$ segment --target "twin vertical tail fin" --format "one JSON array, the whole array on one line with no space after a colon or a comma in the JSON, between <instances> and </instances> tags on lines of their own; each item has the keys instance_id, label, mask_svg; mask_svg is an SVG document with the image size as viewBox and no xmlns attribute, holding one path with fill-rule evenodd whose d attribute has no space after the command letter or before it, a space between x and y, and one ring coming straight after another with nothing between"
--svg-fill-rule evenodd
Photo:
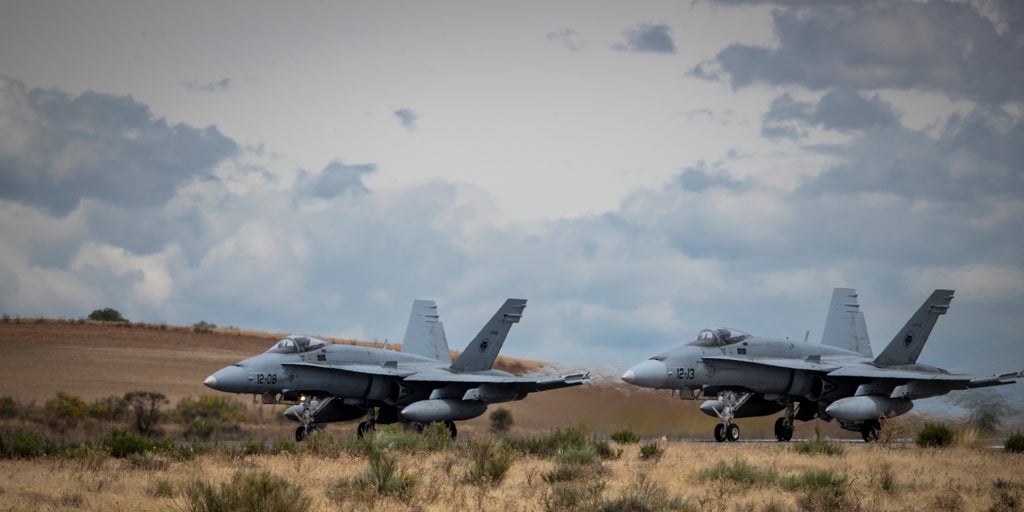
<instances>
[{"instance_id":1,"label":"twin vertical tail fin","mask_svg":"<svg viewBox=\"0 0 1024 512\"><path fill-rule=\"evenodd\" d=\"M447 364L451 362L448 346L442 322L440 321L435 302L430 300L414 300L402 347L402 352L432 358Z\"/></svg>"},{"instance_id":2,"label":"twin vertical tail fin","mask_svg":"<svg viewBox=\"0 0 1024 512\"><path fill-rule=\"evenodd\" d=\"M931 295L896 335L890 343L874 361L877 366L892 366L912 364L916 362L939 316L945 314L949 307L954 294L953 290L936 289Z\"/></svg>"},{"instance_id":3,"label":"twin vertical tail fin","mask_svg":"<svg viewBox=\"0 0 1024 512\"><path fill-rule=\"evenodd\" d=\"M486 371L491 369L513 324L518 323L522 316L527 301L523 299L513 299L509 298L505 302L460 355L451 366L451 370L461 372Z\"/></svg>"},{"instance_id":4,"label":"twin vertical tail fin","mask_svg":"<svg viewBox=\"0 0 1024 512\"><path fill-rule=\"evenodd\" d=\"M859 307L856 291L850 288L835 288L832 297L821 342L822 344L857 352L867 357L872 357L872 351L866 326L865 318Z\"/></svg>"}]
</instances>

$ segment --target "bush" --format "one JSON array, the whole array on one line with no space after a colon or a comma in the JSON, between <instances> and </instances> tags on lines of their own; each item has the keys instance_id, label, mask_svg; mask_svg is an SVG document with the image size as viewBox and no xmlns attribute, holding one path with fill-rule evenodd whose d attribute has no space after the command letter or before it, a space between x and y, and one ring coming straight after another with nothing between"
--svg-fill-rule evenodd
<instances>
[{"instance_id":1,"label":"bush","mask_svg":"<svg viewBox=\"0 0 1024 512\"><path fill-rule=\"evenodd\" d=\"M779 482L784 489L791 490L803 489L804 494L797 499L802 510L813 511L831 512L837 510L849 510L854 508L850 502L846 494L848 483L847 477L835 474L827 470L808 470L798 475L785 477Z\"/></svg>"},{"instance_id":2,"label":"bush","mask_svg":"<svg viewBox=\"0 0 1024 512\"><path fill-rule=\"evenodd\" d=\"M998 479L993 482L993 494L994 504L988 509L993 512L1008 512L1019 511L1024 503L1022 499L1022 485L1009 480Z\"/></svg>"},{"instance_id":3,"label":"bush","mask_svg":"<svg viewBox=\"0 0 1024 512\"><path fill-rule=\"evenodd\" d=\"M645 443L640 446L640 451L639 455L642 460L659 460L665 451L657 442L651 442L649 443Z\"/></svg>"},{"instance_id":4,"label":"bush","mask_svg":"<svg viewBox=\"0 0 1024 512\"><path fill-rule=\"evenodd\" d=\"M91 320L98 321L121 322L128 322L128 320L123 317L120 312L115 309L108 307L102 309L98 309L91 312L88 317Z\"/></svg>"},{"instance_id":5,"label":"bush","mask_svg":"<svg viewBox=\"0 0 1024 512\"><path fill-rule=\"evenodd\" d=\"M513 458L507 450L489 441L479 440L471 440L466 446L472 462L465 476L466 481L479 485L496 485L502 481L513 462Z\"/></svg>"},{"instance_id":6,"label":"bush","mask_svg":"<svg viewBox=\"0 0 1024 512\"><path fill-rule=\"evenodd\" d=\"M762 470L754 466L742 459L735 458L731 465L723 461L719 461L712 467L702 470L698 473L698 477L703 480L730 480L739 483L751 485L759 483L771 483L777 481L777 475L774 470Z\"/></svg>"},{"instance_id":7,"label":"bush","mask_svg":"<svg viewBox=\"0 0 1024 512\"><path fill-rule=\"evenodd\" d=\"M110 421L117 421L126 418L129 404L123 397L115 396L109 396L105 398L98 399L88 406L86 413L89 417L101 420Z\"/></svg>"},{"instance_id":8,"label":"bush","mask_svg":"<svg viewBox=\"0 0 1024 512\"><path fill-rule=\"evenodd\" d=\"M240 402L227 396L211 395L202 395L198 399L186 398L179 401L175 408L174 416L177 421L185 426L185 436L191 439L207 440L226 424L235 424L244 421L248 418L247 408Z\"/></svg>"},{"instance_id":9,"label":"bush","mask_svg":"<svg viewBox=\"0 0 1024 512\"><path fill-rule=\"evenodd\" d=\"M0 397L0 419L10 419L16 417L19 412L19 407L17 402L10 396Z\"/></svg>"},{"instance_id":10,"label":"bush","mask_svg":"<svg viewBox=\"0 0 1024 512\"><path fill-rule=\"evenodd\" d=\"M202 320L192 325L194 332L199 333L207 333L211 332L218 327L214 324Z\"/></svg>"},{"instance_id":11,"label":"bush","mask_svg":"<svg viewBox=\"0 0 1024 512\"><path fill-rule=\"evenodd\" d=\"M62 431L76 427L85 417L87 409L85 402L81 398L58 391L56 398L47 401L44 405L44 413L46 418L47 424L54 428Z\"/></svg>"},{"instance_id":12,"label":"bush","mask_svg":"<svg viewBox=\"0 0 1024 512\"><path fill-rule=\"evenodd\" d=\"M512 413L509 409L503 407L499 407L490 413L490 420L491 424L490 429L494 432L499 433L508 431L514 424Z\"/></svg>"},{"instance_id":13,"label":"bush","mask_svg":"<svg viewBox=\"0 0 1024 512\"><path fill-rule=\"evenodd\" d=\"M622 444L630 444L639 442L640 439L638 435L631 430L627 428L625 429L619 430L611 434L611 439L616 442Z\"/></svg>"},{"instance_id":14,"label":"bush","mask_svg":"<svg viewBox=\"0 0 1024 512\"><path fill-rule=\"evenodd\" d=\"M192 512L212 512L246 510L256 510L268 512L280 512L303 511L310 509L312 500L304 494L301 487L284 478L275 476L266 470L258 472L246 471L235 473L230 483L223 483L218 486L197 480L190 482L183 490L186 510Z\"/></svg>"},{"instance_id":15,"label":"bush","mask_svg":"<svg viewBox=\"0 0 1024 512\"><path fill-rule=\"evenodd\" d=\"M586 435L580 428L570 428L565 430L557 429L547 436L538 438L514 439L504 439L503 443L508 449L519 453L547 458L555 458L559 460L572 459L580 457L592 459L592 455L606 460L618 458L621 454L621 450L614 450L607 441L596 440L594 436Z\"/></svg>"},{"instance_id":16,"label":"bush","mask_svg":"<svg viewBox=\"0 0 1024 512\"><path fill-rule=\"evenodd\" d=\"M134 455L142 454L149 451L170 452L173 448L173 440L167 439L158 441L136 435L128 431L115 428L110 431L101 441L102 446L107 450L110 455L116 458L128 458Z\"/></svg>"},{"instance_id":17,"label":"bush","mask_svg":"<svg viewBox=\"0 0 1024 512\"><path fill-rule=\"evenodd\" d=\"M133 426L136 431L141 434L150 434L154 432L161 416L160 406L169 402L164 395L160 393L143 391L128 392L123 398L129 405Z\"/></svg>"},{"instance_id":18,"label":"bush","mask_svg":"<svg viewBox=\"0 0 1024 512\"><path fill-rule=\"evenodd\" d=\"M369 465L357 476L353 480L353 484L356 488L364 491L371 490L380 495L402 498L407 498L417 483L415 475L403 472L395 455L379 450L374 450L370 452Z\"/></svg>"},{"instance_id":19,"label":"bush","mask_svg":"<svg viewBox=\"0 0 1024 512\"><path fill-rule=\"evenodd\" d=\"M41 456L45 453L43 441L38 434L32 431L18 430L12 435L5 437L0 434L0 454L5 458L33 459Z\"/></svg>"},{"instance_id":20,"label":"bush","mask_svg":"<svg viewBox=\"0 0 1024 512\"><path fill-rule=\"evenodd\" d=\"M915 444L919 447L942 447L949 446L954 441L954 434L951 429L942 424L938 424L926 423L922 429L917 435L915 439Z\"/></svg>"},{"instance_id":21,"label":"bush","mask_svg":"<svg viewBox=\"0 0 1024 512\"><path fill-rule=\"evenodd\" d=\"M1004 445L1004 450L1014 453L1024 453L1024 434L1017 432L1008 437Z\"/></svg>"}]
</instances>

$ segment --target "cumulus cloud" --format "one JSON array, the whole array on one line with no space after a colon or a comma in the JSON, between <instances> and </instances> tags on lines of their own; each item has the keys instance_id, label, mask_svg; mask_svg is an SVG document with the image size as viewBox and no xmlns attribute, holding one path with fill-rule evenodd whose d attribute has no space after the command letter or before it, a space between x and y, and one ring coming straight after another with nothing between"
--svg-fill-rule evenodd
<instances>
[{"instance_id":1,"label":"cumulus cloud","mask_svg":"<svg viewBox=\"0 0 1024 512\"><path fill-rule=\"evenodd\" d=\"M673 54L677 52L671 29L668 25L662 24L657 25L645 24L640 24L623 30L623 35L627 40L623 43L615 43L612 48L619 51L639 53L662 53Z\"/></svg>"},{"instance_id":2,"label":"cumulus cloud","mask_svg":"<svg viewBox=\"0 0 1024 512\"><path fill-rule=\"evenodd\" d=\"M92 198L115 204L137 207L163 204L172 197L177 187L191 179L208 175L215 164L237 151L237 145L213 127L199 129L184 125L169 125L164 119L156 118L148 108L129 97L87 92L75 97L56 90L36 89L28 92L20 82L0 77L0 120L11 125L0 146L0 197L44 208L53 213L63 215L75 209L83 198Z\"/></svg>"},{"instance_id":3,"label":"cumulus cloud","mask_svg":"<svg viewBox=\"0 0 1024 512\"><path fill-rule=\"evenodd\" d=\"M393 113L400 121L403 127L410 130L415 129L418 116L414 110L407 108L402 108L394 111Z\"/></svg>"},{"instance_id":4,"label":"cumulus cloud","mask_svg":"<svg viewBox=\"0 0 1024 512\"><path fill-rule=\"evenodd\" d=\"M349 165L336 161L330 163L317 175L311 179L308 185L308 195L316 198L331 199L343 195L359 195L366 194L368 190L362 181L364 176L376 171L376 166L372 164L363 164Z\"/></svg>"},{"instance_id":5,"label":"cumulus cloud","mask_svg":"<svg viewBox=\"0 0 1024 512\"><path fill-rule=\"evenodd\" d=\"M835 87L862 89L896 88L930 90L989 103L1024 100L1024 89L1016 85L1024 81L1024 48L1018 32L1001 31L971 3L938 0L926 2L877 1L839 4L815 3L773 10L773 28L779 43L774 47L734 43L690 70L690 75L698 78L727 80L735 89L758 83L773 85L799 85L817 90ZM1005 2L997 18L1019 27L1020 8Z\"/></svg>"},{"instance_id":6,"label":"cumulus cloud","mask_svg":"<svg viewBox=\"0 0 1024 512\"><path fill-rule=\"evenodd\" d=\"M895 126L900 122L893 106L881 99L879 95L866 96L848 88L843 87L830 90L815 104L797 101L787 92L772 101L769 109L762 117L762 135L769 137L803 138L806 134L805 126L819 126L824 129L847 132L877 127Z\"/></svg>"}]
</instances>

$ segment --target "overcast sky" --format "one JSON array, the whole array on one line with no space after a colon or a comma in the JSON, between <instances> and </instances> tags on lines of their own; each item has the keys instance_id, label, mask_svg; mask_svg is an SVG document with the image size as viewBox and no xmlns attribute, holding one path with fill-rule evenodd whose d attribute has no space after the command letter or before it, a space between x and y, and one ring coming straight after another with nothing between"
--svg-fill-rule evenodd
<instances>
[{"instance_id":1,"label":"overcast sky","mask_svg":"<svg viewBox=\"0 0 1024 512\"><path fill-rule=\"evenodd\" d=\"M702 1L628 2L186 2L13 0L0 3L0 311L11 316L83 317L96 308L112 306L134 321L192 324L202 319L226 327L399 341L414 298L437 299L452 348L461 349L507 296L530 299L526 314L505 345L506 355L618 370L691 338L703 327L725 325L764 335L819 339L832 287L857 287L876 354L934 288L956 288L956 298L922 355L922 362L982 374L1024 369L1024 2L1010 0L835 2Z\"/></svg>"}]
</instances>

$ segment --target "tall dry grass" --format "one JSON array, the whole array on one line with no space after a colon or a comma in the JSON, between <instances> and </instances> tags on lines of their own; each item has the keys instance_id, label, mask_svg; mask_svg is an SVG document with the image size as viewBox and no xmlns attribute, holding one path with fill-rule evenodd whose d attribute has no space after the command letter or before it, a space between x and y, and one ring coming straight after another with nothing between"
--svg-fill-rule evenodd
<instances>
[{"instance_id":1,"label":"tall dry grass","mask_svg":"<svg viewBox=\"0 0 1024 512\"><path fill-rule=\"evenodd\" d=\"M591 493L592 504L608 508L638 502L658 505L650 509L779 511L786 510L816 510L822 501L817 502L804 483L821 474L842 483L840 507L847 510L906 512L910 510L987 511L1020 494L1024 480L1019 471L1024 465L1024 455L967 447L921 449L908 445L848 445L841 456L804 455L785 444L725 444L684 442L668 444L661 458L641 459L639 444L623 445L620 458L595 462L579 475L575 490ZM465 477L469 462L461 446L449 450L392 453L403 473L416 480L409 492L393 494L339 495L328 492L340 481L358 479L370 463L369 456L341 451L328 458L310 453L244 456L237 451L225 450L183 462L166 455L152 455L164 462L143 464L129 459L114 459L95 452L69 458L0 461L0 502L5 510L185 510L184 488L198 480L217 487L245 471L266 471L297 486L311 501L311 510L461 510L537 511L551 509L561 483L544 479L563 462L517 454L502 480L484 485ZM752 479L709 476L721 467L751 468Z\"/></svg>"}]
</instances>

